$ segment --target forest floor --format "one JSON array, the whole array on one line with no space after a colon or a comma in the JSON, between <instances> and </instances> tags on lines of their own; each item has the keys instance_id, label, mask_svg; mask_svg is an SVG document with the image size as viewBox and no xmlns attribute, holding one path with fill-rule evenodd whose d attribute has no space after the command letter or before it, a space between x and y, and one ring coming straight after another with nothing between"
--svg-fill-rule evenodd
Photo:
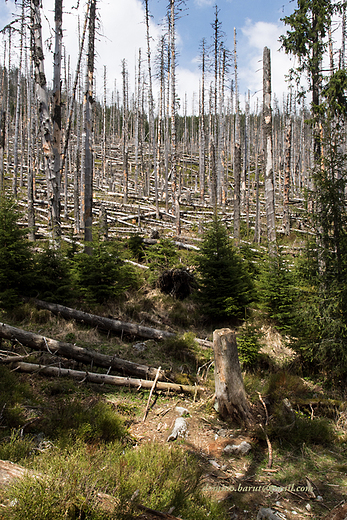
<instances>
[{"instance_id":1,"label":"forest floor","mask_svg":"<svg viewBox=\"0 0 347 520\"><path fill-rule=\"evenodd\" d=\"M18 379L30 386L32 393L41 397L40 408L48 409L59 398L73 400L77 394L86 399L97 398L112 404L126 422L133 445L138 446L148 443L166 444L177 417L183 412L187 427L187 433L172 442L195 454L203 470L203 488L205 493L224 503L230 519L255 520L260 508L271 508L282 519L332 519L346 499L347 479L346 446L347 414L342 404L345 397L342 389L326 388L323 381L302 378L295 363L295 354L290 348L290 344L269 324L261 324L262 349L269 363L252 371L244 371L244 382L255 420L254 428L246 430L236 423L222 421L214 409L213 356L212 349L205 349L199 352L175 349L173 345L150 340L144 341L109 334L54 316L48 311L39 311L28 304L12 316L12 325L63 341L68 341L140 363L171 370L179 382L204 386L204 391L199 397L154 392L147 417L143 420L149 394L146 390L93 385L89 383L58 382L35 374L28 375L18 374ZM160 320L163 329L185 332L188 327L179 325L181 318L193 312L193 304L189 302L177 302L152 290L146 296L145 301L135 304L130 297L127 306L106 310L119 319L141 321L143 325L158 326ZM282 434L276 423L279 417L278 408L286 397L292 403L297 417L305 419L303 430ZM243 440L250 445L249 453L237 455L225 447L239 445ZM320 442L320 419L328 421L335 437L327 441L324 428ZM198 336L211 339L211 329L197 330L193 325L189 328ZM269 469L269 448L259 424L268 432L272 451L272 463ZM267 405L270 426L266 426L265 410L259 395ZM28 419L36 411L27 404ZM311 426L316 429L313 435L306 432ZM140 518L150 518L148 512ZM6 349L6 341L1 347Z\"/></svg>"}]
</instances>

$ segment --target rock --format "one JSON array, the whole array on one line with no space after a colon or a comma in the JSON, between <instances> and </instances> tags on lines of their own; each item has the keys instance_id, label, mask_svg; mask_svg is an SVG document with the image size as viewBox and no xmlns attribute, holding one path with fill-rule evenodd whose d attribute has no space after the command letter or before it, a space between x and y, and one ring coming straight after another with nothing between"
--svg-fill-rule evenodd
<instances>
[{"instance_id":1,"label":"rock","mask_svg":"<svg viewBox=\"0 0 347 520\"><path fill-rule=\"evenodd\" d=\"M257 520L282 520L272 509L268 508L261 508L258 512L257 516Z\"/></svg>"},{"instance_id":2,"label":"rock","mask_svg":"<svg viewBox=\"0 0 347 520\"><path fill-rule=\"evenodd\" d=\"M133 348L139 352L141 352L145 351L147 347L145 343L141 342L143 343L137 343L133 345Z\"/></svg>"},{"instance_id":3,"label":"rock","mask_svg":"<svg viewBox=\"0 0 347 520\"><path fill-rule=\"evenodd\" d=\"M179 415L181 417L185 415L189 415L189 413L188 409L187 409L183 407L177 406L176 405L175 410Z\"/></svg>"},{"instance_id":4,"label":"rock","mask_svg":"<svg viewBox=\"0 0 347 520\"><path fill-rule=\"evenodd\" d=\"M176 419L172 433L170 435L167 440L168 442L177 439L177 437L185 437L188 431L187 423L185 419L182 417L180 417Z\"/></svg>"},{"instance_id":5,"label":"rock","mask_svg":"<svg viewBox=\"0 0 347 520\"><path fill-rule=\"evenodd\" d=\"M223 449L224 453L229 454L245 455L246 454L251 450L251 446L248 442L244 441L243 441L238 445L229 445L229 444Z\"/></svg>"}]
</instances>

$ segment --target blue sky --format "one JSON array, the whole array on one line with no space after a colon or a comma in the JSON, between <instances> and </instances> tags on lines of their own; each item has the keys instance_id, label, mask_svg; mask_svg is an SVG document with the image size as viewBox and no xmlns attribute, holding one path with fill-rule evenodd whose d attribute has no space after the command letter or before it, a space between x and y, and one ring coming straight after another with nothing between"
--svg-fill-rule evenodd
<instances>
[{"instance_id":1,"label":"blue sky","mask_svg":"<svg viewBox=\"0 0 347 520\"><path fill-rule=\"evenodd\" d=\"M271 49L272 65L273 91L280 101L287 88L284 78L289 66L289 58L282 52L278 52L280 45L277 38L286 30L280 18L292 12L297 4L293 1L271 0L264 2L257 0L221 0L217 3L219 10L219 16L225 36L225 44L232 51L233 45L234 26L237 32L239 81L241 102L249 88L255 105L257 94L261 100L262 71L262 52L265 45ZM146 50L144 16L142 0L99 0L98 5L101 24L96 49L97 93L102 94L104 65L107 65L107 89L109 101L116 78L118 88L121 92L121 61L124 57L128 63L130 87L133 91L135 60L141 46L144 59ZM214 10L215 0L187 0L186 9L177 23L178 67L177 72L178 94L182 100L187 92L188 110L191 111L193 95L195 92L195 112L197 107L200 71L198 65L199 45L203 36L209 45L212 41L212 29L211 24L214 20ZM77 11L70 8L77 4L77 0L64 0L64 10L63 23L65 28L64 37L67 53L71 55L72 69L77 59ZM149 6L152 14L151 25L151 34L153 38L152 52L155 53L155 42L161 33L160 23L166 12L167 0L149 0ZM0 1L0 22L1 28L8 23L12 12L19 12L13 0ZM42 0L43 10L44 37L48 38L49 32L46 17L53 24L54 0ZM46 48L46 74L49 81L52 77L52 53ZM82 21L86 2L80 0L80 16ZM0 38L0 61L3 57L3 42ZM15 48L12 61L16 60Z\"/></svg>"}]
</instances>

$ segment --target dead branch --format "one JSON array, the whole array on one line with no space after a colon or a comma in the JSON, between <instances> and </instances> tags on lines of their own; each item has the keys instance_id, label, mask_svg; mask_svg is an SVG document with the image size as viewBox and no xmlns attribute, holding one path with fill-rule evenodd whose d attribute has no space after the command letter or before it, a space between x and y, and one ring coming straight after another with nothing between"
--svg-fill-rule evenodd
<instances>
[{"instance_id":1,"label":"dead branch","mask_svg":"<svg viewBox=\"0 0 347 520\"><path fill-rule=\"evenodd\" d=\"M96 366L107 368L111 368L124 374L134 375L145 378L154 378L157 372L157 369L100 353L93 350L89 350L72 344L58 341L13 327L4 323L0 323L0 337L11 341L15 340L37 351L48 351L49 353L59 355L86 364L92 363ZM161 370L159 378L164 378L165 374Z\"/></svg>"},{"instance_id":2,"label":"dead branch","mask_svg":"<svg viewBox=\"0 0 347 520\"><path fill-rule=\"evenodd\" d=\"M149 407L150 403L153 391L154 391L160 372L161 367L159 367L150 392L147 404L144 415L143 420L144 423L149 409Z\"/></svg>"},{"instance_id":3,"label":"dead branch","mask_svg":"<svg viewBox=\"0 0 347 520\"><path fill-rule=\"evenodd\" d=\"M38 373L43 375L59 377L63 376L78 380L79 382L85 381L100 384L106 384L118 386L125 386L139 388L152 389L154 381L148 380L102 374L74 370L23 362L19 362L15 364L15 369L25 373ZM173 383L159 382L155 383L158 390L170 391L185 393L193 393L197 387L186 385L182 385ZM201 387L199 391L203 391Z\"/></svg>"}]
</instances>

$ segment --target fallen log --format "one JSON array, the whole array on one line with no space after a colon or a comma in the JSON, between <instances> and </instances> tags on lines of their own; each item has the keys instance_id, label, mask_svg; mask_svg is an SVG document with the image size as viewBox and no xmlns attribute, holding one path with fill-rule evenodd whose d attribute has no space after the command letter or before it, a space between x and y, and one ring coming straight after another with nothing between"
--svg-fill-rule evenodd
<instances>
[{"instance_id":1,"label":"fallen log","mask_svg":"<svg viewBox=\"0 0 347 520\"><path fill-rule=\"evenodd\" d=\"M35 299L33 302L37 307L51 311L55 314L59 314L63 317L69 319L73 319L93 326L112 331L124 333L149 339L157 339L157 340L175 337L174 333L169 332L139 325L135 323L125 322L88 313L60 305Z\"/></svg>"},{"instance_id":2,"label":"fallen log","mask_svg":"<svg viewBox=\"0 0 347 520\"><path fill-rule=\"evenodd\" d=\"M43 351L48 351L49 353L54 354L86 364L93 364L100 367L113 369L120 372L145 378L155 378L157 369L144 365L142 365L119 358L104 354L68 343L59 341L13 327L4 323L0 323L0 337L9 340L15 340L24 345L34 350ZM164 378L165 374L162 370L159 377Z\"/></svg>"},{"instance_id":3,"label":"fallen log","mask_svg":"<svg viewBox=\"0 0 347 520\"><path fill-rule=\"evenodd\" d=\"M154 382L150 380L101 374L85 371L86 372L81 371L31 363L22 362L18 362L13 364L15 369L25 373L38 373L49 376L63 376L85 382L89 382L101 384L106 384L118 386L127 386L129 387L151 389ZM194 393L198 391L202 391L201 387L157 381L156 386L157 390L171 391L183 393Z\"/></svg>"},{"instance_id":4,"label":"fallen log","mask_svg":"<svg viewBox=\"0 0 347 520\"><path fill-rule=\"evenodd\" d=\"M143 326L133 323L125 322L95 315L67 307L57 304L51 303L36 299L32 302L39 308L48 310L55 314L59 314L66 319L73 319L103 329L118 332L125 333L144 338L160 340L175 337L175 333L170 332ZM195 338L195 341L203 348L213 348L213 342L203 339Z\"/></svg>"}]
</instances>

